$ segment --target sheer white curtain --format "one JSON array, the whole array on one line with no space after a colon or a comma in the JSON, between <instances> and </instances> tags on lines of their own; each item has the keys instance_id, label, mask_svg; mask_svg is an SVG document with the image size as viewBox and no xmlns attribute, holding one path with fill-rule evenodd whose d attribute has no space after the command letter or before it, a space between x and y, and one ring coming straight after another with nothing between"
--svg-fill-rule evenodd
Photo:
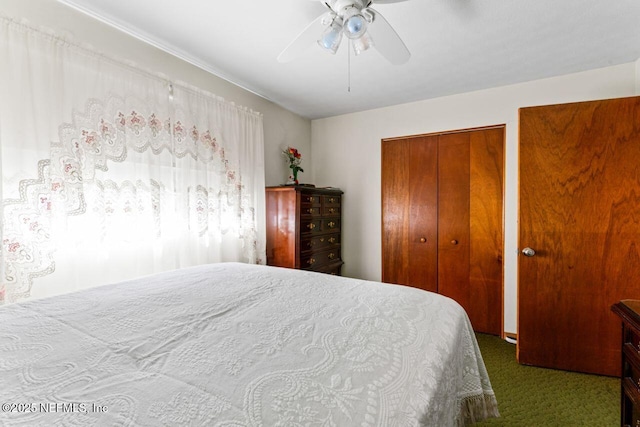
<instances>
[{"instance_id":1,"label":"sheer white curtain","mask_svg":"<svg viewBox=\"0 0 640 427\"><path fill-rule=\"evenodd\" d=\"M0 17L0 155L2 215L0 230L2 245L0 303L57 294L143 275L197 264L224 261L262 263L265 258L263 133L262 116L185 84L172 82L25 24Z\"/></svg>"}]
</instances>

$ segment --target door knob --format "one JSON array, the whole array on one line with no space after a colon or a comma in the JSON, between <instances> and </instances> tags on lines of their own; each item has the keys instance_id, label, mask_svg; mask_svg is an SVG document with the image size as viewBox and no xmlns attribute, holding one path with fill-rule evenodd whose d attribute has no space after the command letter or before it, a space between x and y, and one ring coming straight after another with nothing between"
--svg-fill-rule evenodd
<instances>
[{"instance_id":1,"label":"door knob","mask_svg":"<svg viewBox=\"0 0 640 427\"><path fill-rule=\"evenodd\" d=\"M423 238L420 238L420 242L422 243L426 243L427 239L425 237L421 237Z\"/></svg>"},{"instance_id":2,"label":"door knob","mask_svg":"<svg viewBox=\"0 0 640 427\"><path fill-rule=\"evenodd\" d=\"M535 254L536 253L534 249L527 247L522 250L522 254L528 257L533 257Z\"/></svg>"},{"instance_id":3,"label":"door knob","mask_svg":"<svg viewBox=\"0 0 640 427\"><path fill-rule=\"evenodd\" d=\"M451 243L452 245L456 245L458 244L458 240L454 240L456 239L452 240L451 239Z\"/></svg>"}]
</instances>

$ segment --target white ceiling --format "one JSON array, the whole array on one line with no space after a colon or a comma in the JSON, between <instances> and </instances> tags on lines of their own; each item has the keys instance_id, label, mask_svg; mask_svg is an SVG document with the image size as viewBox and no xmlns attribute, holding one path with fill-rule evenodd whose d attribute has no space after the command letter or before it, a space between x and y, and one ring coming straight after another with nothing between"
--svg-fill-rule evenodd
<instances>
[{"instance_id":1,"label":"white ceiling","mask_svg":"<svg viewBox=\"0 0 640 427\"><path fill-rule=\"evenodd\" d=\"M334 57L313 44L305 54L292 62L283 64L276 61L278 55L308 23L327 10L318 0L59 0L130 33L303 116L313 119L477 90L635 61L640 57L640 0L409 0L400 3L373 5L392 25L413 54L408 63L398 66L391 65L373 48L358 57L351 56L351 92L347 91L349 79L346 42Z\"/></svg>"}]
</instances>

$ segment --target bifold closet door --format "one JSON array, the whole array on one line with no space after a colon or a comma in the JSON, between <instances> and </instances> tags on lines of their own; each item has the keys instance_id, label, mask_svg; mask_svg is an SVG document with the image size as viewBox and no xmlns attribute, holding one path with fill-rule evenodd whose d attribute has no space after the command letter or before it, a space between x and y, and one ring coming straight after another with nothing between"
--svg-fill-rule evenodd
<instances>
[{"instance_id":1,"label":"bifold closet door","mask_svg":"<svg viewBox=\"0 0 640 427\"><path fill-rule=\"evenodd\" d=\"M470 238L470 149L469 132L448 134L439 136L438 153L438 282L438 292L455 300L459 303L469 312L470 306L470 290L468 285L470 267L469 260Z\"/></svg>"},{"instance_id":2,"label":"bifold closet door","mask_svg":"<svg viewBox=\"0 0 640 427\"><path fill-rule=\"evenodd\" d=\"M503 213L504 127L492 128L445 134L439 136L438 156L438 292L459 302L466 310L476 331L500 335L502 331L503 279Z\"/></svg>"},{"instance_id":3,"label":"bifold closet door","mask_svg":"<svg viewBox=\"0 0 640 427\"><path fill-rule=\"evenodd\" d=\"M437 293L437 136L426 136L382 142L382 209L384 218L382 229L382 275L385 282L408 285Z\"/></svg>"},{"instance_id":4,"label":"bifold closet door","mask_svg":"<svg viewBox=\"0 0 640 427\"><path fill-rule=\"evenodd\" d=\"M382 141L382 281L403 284L437 292L450 297L460 303L466 310L476 331L498 335L502 334L503 292L502 257L503 252L503 216L504 126L490 128L412 137L390 139Z\"/></svg>"}]
</instances>

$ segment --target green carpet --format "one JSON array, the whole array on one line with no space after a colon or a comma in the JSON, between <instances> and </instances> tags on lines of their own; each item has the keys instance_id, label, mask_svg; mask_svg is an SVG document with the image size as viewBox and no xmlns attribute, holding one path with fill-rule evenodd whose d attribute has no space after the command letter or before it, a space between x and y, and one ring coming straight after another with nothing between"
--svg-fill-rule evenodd
<instances>
[{"instance_id":1,"label":"green carpet","mask_svg":"<svg viewBox=\"0 0 640 427\"><path fill-rule=\"evenodd\" d=\"M483 334L476 334L486 367L496 396L501 417L476 424L482 426L496 425L501 426L537 427L542 426L592 426L603 427L620 425L620 379L614 378L519 365L516 360L516 346L508 343L497 337Z\"/></svg>"}]
</instances>

